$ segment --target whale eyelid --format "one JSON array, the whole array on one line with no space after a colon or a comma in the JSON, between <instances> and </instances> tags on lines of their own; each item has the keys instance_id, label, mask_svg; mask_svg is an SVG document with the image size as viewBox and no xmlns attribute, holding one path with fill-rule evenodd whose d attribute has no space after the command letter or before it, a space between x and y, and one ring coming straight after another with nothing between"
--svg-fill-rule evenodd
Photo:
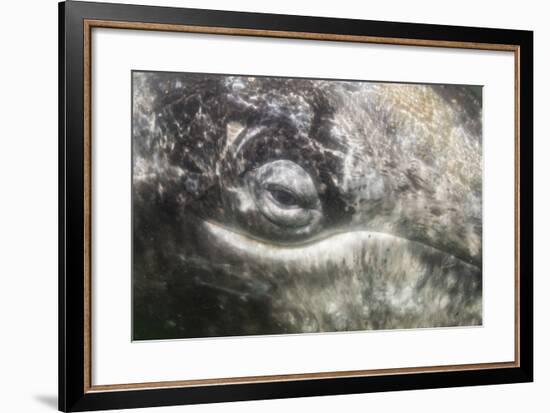
<instances>
[{"instance_id":1,"label":"whale eyelid","mask_svg":"<svg viewBox=\"0 0 550 413\"><path fill-rule=\"evenodd\" d=\"M267 183L264 187L269 190L279 190L291 193L293 195L298 197L299 195L293 189L281 184L277 183Z\"/></svg>"},{"instance_id":2,"label":"whale eyelid","mask_svg":"<svg viewBox=\"0 0 550 413\"><path fill-rule=\"evenodd\" d=\"M315 183L311 178L310 174L300 165L288 160L280 159L263 165L256 169L262 169L268 166L273 166L282 162L290 164L282 170L276 168L269 173L264 175L265 179L261 184L264 190L268 191L273 190L279 190L288 192L298 200L299 206L303 209L316 209L319 203L319 191ZM287 175L286 170L291 171L291 173Z\"/></svg>"}]
</instances>

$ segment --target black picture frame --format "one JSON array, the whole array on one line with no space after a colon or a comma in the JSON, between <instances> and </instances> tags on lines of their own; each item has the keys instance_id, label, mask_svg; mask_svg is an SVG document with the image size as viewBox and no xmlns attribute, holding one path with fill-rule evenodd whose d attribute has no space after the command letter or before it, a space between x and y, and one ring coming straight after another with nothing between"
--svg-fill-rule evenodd
<instances>
[{"instance_id":1,"label":"black picture frame","mask_svg":"<svg viewBox=\"0 0 550 413\"><path fill-rule=\"evenodd\" d=\"M481 385L526 382L533 381L533 32L527 31L357 20L128 5L69 1L59 4L59 410L64 411L79 411L282 398ZM303 33L306 38L321 39L325 36L340 36L342 40L369 37L383 43L396 41L419 45L437 45L450 48L462 44L509 47L517 52L517 109L517 157L516 161L517 199L516 230L521 229L521 238L516 241L517 301L516 317L517 333L517 363L512 366L484 366L454 371L435 368L422 372L389 371L385 374L348 376L324 378L306 378L206 385L145 388L95 389L86 381L89 374L89 336L85 330L89 317L89 277L84 276L90 249L85 246L90 234L86 222L90 195L85 191L90 172L86 170L86 126L89 121L85 105L89 90L85 81L87 56L86 39L87 21L140 23L159 31L158 25L184 25L188 27L214 27L237 31L255 31L290 37L287 33Z\"/></svg>"}]
</instances>

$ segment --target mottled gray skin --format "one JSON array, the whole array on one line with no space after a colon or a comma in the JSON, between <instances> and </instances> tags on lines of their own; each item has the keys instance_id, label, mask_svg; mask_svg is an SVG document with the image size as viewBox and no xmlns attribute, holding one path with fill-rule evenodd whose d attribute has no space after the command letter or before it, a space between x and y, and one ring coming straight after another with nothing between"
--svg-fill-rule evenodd
<instances>
[{"instance_id":1,"label":"mottled gray skin","mask_svg":"<svg viewBox=\"0 0 550 413\"><path fill-rule=\"evenodd\" d=\"M481 221L482 173L480 88L208 75L133 72L134 292L134 338L140 339L432 327L481 324L482 268Z\"/></svg>"}]
</instances>

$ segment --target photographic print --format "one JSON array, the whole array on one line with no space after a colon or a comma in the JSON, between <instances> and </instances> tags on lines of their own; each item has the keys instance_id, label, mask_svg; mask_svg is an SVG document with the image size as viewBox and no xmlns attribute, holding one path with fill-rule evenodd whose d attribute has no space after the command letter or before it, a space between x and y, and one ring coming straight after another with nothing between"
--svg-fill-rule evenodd
<instances>
[{"instance_id":1,"label":"photographic print","mask_svg":"<svg viewBox=\"0 0 550 413\"><path fill-rule=\"evenodd\" d=\"M482 89L481 85L415 84L370 81L165 72L132 71L132 286L133 340L141 340L473 326L482 325Z\"/></svg>"}]
</instances>

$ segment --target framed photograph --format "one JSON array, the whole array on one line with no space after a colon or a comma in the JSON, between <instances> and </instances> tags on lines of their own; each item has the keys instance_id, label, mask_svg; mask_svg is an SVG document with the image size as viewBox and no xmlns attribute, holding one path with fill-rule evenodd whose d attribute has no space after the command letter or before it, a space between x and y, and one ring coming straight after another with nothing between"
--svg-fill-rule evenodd
<instances>
[{"instance_id":1,"label":"framed photograph","mask_svg":"<svg viewBox=\"0 0 550 413\"><path fill-rule=\"evenodd\" d=\"M533 380L532 162L533 150L533 32L525 31L78 2L59 4L59 410L78 411L521 382Z\"/></svg>"}]
</instances>

